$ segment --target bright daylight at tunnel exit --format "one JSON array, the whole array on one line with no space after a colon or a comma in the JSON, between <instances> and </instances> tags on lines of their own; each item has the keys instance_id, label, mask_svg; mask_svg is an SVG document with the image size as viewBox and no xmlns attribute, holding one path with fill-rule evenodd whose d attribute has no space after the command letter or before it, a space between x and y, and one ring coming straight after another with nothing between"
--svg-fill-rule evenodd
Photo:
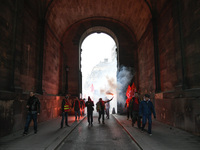
<instances>
[{"instance_id":1,"label":"bright daylight at tunnel exit","mask_svg":"<svg viewBox=\"0 0 200 150\"><path fill-rule=\"evenodd\" d=\"M116 44L112 37L107 34L103 33L93 33L86 37L83 42L81 46L81 60L82 82L82 98L84 98L87 100L88 96L90 96L96 105L96 103L100 97L104 100L106 100L110 99L114 97L112 101L110 103L110 108L112 113L114 107L114 110L117 111L117 95L116 91L117 87L117 61Z\"/></svg>"}]
</instances>

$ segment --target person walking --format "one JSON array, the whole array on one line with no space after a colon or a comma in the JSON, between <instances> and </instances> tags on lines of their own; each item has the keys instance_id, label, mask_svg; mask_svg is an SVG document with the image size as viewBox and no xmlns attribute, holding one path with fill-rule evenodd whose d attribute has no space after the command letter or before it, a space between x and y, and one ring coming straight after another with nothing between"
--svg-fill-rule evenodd
<instances>
[{"instance_id":1,"label":"person walking","mask_svg":"<svg viewBox=\"0 0 200 150\"><path fill-rule=\"evenodd\" d=\"M138 95L138 94L136 91L133 98L132 96L132 99L130 100L130 104L129 108L130 106L130 111L132 115L132 119L131 117L132 121L132 126L134 127L135 122L137 121L137 124L138 128L141 128L141 120L139 114L139 107L140 101Z\"/></svg>"},{"instance_id":2,"label":"person walking","mask_svg":"<svg viewBox=\"0 0 200 150\"><path fill-rule=\"evenodd\" d=\"M77 119L77 115L79 120L80 118L80 102L78 98L79 97L76 97L74 103L73 102L74 107L75 117L75 122Z\"/></svg>"},{"instance_id":3,"label":"person walking","mask_svg":"<svg viewBox=\"0 0 200 150\"><path fill-rule=\"evenodd\" d=\"M156 118L156 115L155 110L153 104L150 100L150 95L146 94L145 93L144 100L145 101L141 101L139 108L139 113L141 117L142 115L142 133L144 130L144 128L146 124L148 118L148 132L151 137L152 134L152 130L151 132L152 126L152 120L151 116L153 112L154 118Z\"/></svg>"},{"instance_id":4,"label":"person walking","mask_svg":"<svg viewBox=\"0 0 200 150\"><path fill-rule=\"evenodd\" d=\"M132 96L132 99L130 100L130 104L129 108L130 106L130 111L132 115L132 119L131 117L132 121L132 126L134 126L134 125L137 120L137 124L138 128L141 128L141 122L139 114L139 105L140 101L138 95L138 94L136 91L133 98Z\"/></svg>"},{"instance_id":5,"label":"person walking","mask_svg":"<svg viewBox=\"0 0 200 150\"><path fill-rule=\"evenodd\" d=\"M126 100L125 107L127 111L127 120L129 120L129 119L130 114L132 119L132 114L130 113L130 109L129 104L130 106L130 100L132 99L128 98Z\"/></svg>"},{"instance_id":6,"label":"person walking","mask_svg":"<svg viewBox=\"0 0 200 150\"><path fill-rule=\"evenodd\" d=\"M34 124L34 132L36 135L37 131L37 115L41 114L40 113L40 102L38 98L36 97L35 96L34 92L31 91L30 94L30 96L27 102L26 108L28 109L28 113L27 116L24 130L23 135L27 135L29 127L31 120L33 120Z\"/></svg>"},{"instance_id":7,"label":"person walking","mask_svg":"<svg viewBox=\"0 0 200 150\"><path fill-rule=\"evenodd\" d=\"M65 124L68 128L69 127L68 122L68 113L70 110L70 104L68 98L69 100L69 96L67 94L66 99L64 99L62 100L61 109L62 112L61 117L62 115L61 123L61 127L59 128L63 128L64 119L65 117Z\"/></svg>"},{"instance_id":8,"label":"person walking","mask_svg":"<svg viewBox=\"0 0 200 150\"><path fill-rule=\"evenodd\" d=\"M106 114L106 118L109 119L109 117L110 111L109 113L110 107L110 102L106 102L108 103L105 103Z\"/></svg>"},{"instance_id":9,"label":"person walking","mask_svg":"<svg viewBox=\"0 0 200 150\"><path fill-rule=\"evenodd\" d=\"M85 114L85 99L80 99L80 112L81 116L84 116Z\"/></svg>"},{"instance_id":10,"label":"person walking","mask_svg":"<svg viewBox=\"0 0 200 150\"><path fill-rule=\"evenodd\" d=\"M94 104L90 97L91 96L88 96L88 100L85 104L85 105L87 108L87 115L89 126L91 125L92 127L93 123L93 115L94 107L93 109Z\"/></svg>"},{"instance_id":11,"label":"person walking","mask_svg":"<svg viewBox=\"0 0 200 150\"><path fill-rule=\"evenodd\" d=\"M96 109L99 114L98 120L100 125L100 120L102 115L102 123L105 124L104 119L105 107L105 103L111 102L110 101L114 98L109 99L111 100L103 101L102 98L99 98L99 100L96 104Z\"/></svg>"}]
</instances>

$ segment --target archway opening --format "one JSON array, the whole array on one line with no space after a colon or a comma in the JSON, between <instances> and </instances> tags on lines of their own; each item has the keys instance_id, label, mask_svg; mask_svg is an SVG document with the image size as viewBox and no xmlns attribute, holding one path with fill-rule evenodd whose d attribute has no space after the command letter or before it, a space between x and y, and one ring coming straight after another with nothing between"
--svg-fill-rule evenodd
<instances>
[{"instance_id":1,"label":"archway opening","mask_svg":"<svg viewBox=\"0 0 200 150\"><path fill-rule=\"evenodd\" d=\"M114 109L116 113L117 111L117 57L117 53L116 51L117 45L112 37L105 33L100 32L102 33L93 33L87 36L83 41L81 45L81 61L82 83L82 98L84 98L87 100L88 96L90 96L94 102L96 104L100 97L104 100L106 100L110 99L114 97L112 101L110 103L110 113L112 113Z\"/></svg>"}]
</instances>

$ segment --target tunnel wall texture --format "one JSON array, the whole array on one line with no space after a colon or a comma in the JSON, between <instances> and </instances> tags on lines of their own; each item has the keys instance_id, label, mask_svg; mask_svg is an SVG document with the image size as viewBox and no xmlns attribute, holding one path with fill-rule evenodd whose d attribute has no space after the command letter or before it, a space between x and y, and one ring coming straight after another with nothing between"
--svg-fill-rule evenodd
<instances>
[{"instance_id":1,"label":"tunnel wall texture","mask_svg":"<svg viewBox=\"0 0 200 150\"><path fill-rule=\"evenodd\" d=\"M59 55L60 51L60 44L55 39L51 32L46 32L46 36L51 36L51 43L47 43L45 46L48 51L44 51L43 34L44 36L44 24L41 13L38 1L33 0L21 1L6 0L0 2L0 77L0 137L24 128L27 111L25 107L29 96L29 91L33 91L39 93L37 96L40 100L41 104L41 113L38 118L38 122L46 121L58 117L62 96L57 96L59 87L58 80L60 63ZM42 85L49 88L47 91L42 91ZM44 78L42 83L41 73L44 72ZM44 71L40 71L43 69L43 61L44 63Z\"/></svg>"},{"instance_id":2,"label":"tunnel wall texture","mask_svg":"<svg viewBox=\"0 0 200 150\"><path fill-rule=\"evenodd\" d=\"M200 25L199 18L200 20L199 9L200 3L196 1L166 1L164 5L158 5L158 37L160 75L161 91L155 93L155 71L154 73L155 64L152 46L154 48L153 37L153 30L152 23L150 23L142 38L140 39L138 49L139 71L138 69L139 77L139 88L141 93L150 93L156 109L157 116L157 120L170 125L180 128L198 135L200 135L200 95L200 55L200 36L196 36L200 34Z\"/></svg>"},{"instance_id":3,"label":"tunnel wall texture","mask_svg":"<svg viewBox=\"0 0 200 150\"><path fill-rule=\"evenodd\" d=\"M24 128L27 114L26 106L27 102L28 97L29 99L29 94L23 93L0 92L1 96L0 97L1 101L0 102L0 114L1 112L0 121L0 137L3 136L7 135L8 133L12 133ZM56 96L48 95L42 94L44 95L37 95L35 96L39 98L41 105L40 114L38 117L38 123L50 120L55 118L59 116L60 115L60 111L62 99L64 97L60 96ZM30 126L30 128L33 128L33 121ZM58 126L59 128L59 123Z\"/></svg>"}]
</instances>

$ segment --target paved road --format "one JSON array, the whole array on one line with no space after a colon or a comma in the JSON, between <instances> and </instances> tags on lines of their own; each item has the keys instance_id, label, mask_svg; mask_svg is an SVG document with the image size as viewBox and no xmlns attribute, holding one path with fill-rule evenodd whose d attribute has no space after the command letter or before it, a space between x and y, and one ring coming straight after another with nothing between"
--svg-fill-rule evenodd
<instances>
[{"instance_id":1,"label":"paved road","mask_svg":"<svg viewBox=\"0 0 200 150\"><path fill-rule=\"evenodd\" d=\"M109 119L105 119L105 124L98 124L97 120L97 116L95 116L94 119L94 124L92 127L88 126L87 119L86 117L71 134L67 137L65 139L62 143L58 149L59 150L67 150L65 149L72 150L140 150L137 146L129 136L123 129L116 121L112 115Z\"/></svg>"}]
</instances>

